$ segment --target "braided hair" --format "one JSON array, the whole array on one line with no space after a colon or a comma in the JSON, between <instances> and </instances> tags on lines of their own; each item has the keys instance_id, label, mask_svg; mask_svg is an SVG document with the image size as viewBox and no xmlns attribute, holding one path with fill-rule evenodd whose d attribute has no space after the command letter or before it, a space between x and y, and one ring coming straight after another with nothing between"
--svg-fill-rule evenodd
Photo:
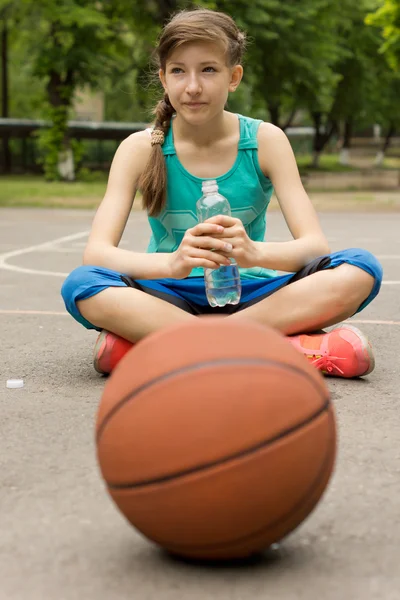
<instances>
[{"instance_id":1,"label":"braided hair","mask_svg":"<svg viewBox=\"0 0 400 600\"><path fill-rule=\"evenodd\" d=\"M161 68L165 73L167 58L172 52L183 44L194 41L202 41L223 43L227 58L227 64L231 67L241 63L246 44L246 35L240 31L232 18L228 14L207 9L198 8L198 9L180 11L168 22L161 33L154 55L157 71ZM152 151L139 183L143 199L143 206L147 211L149 216L157 216L163 210L166 201L167 173L164 156L161 147L171 125L171 120L175 112L166 92L163 97L157 104L153 110L155 121L153 131L151 135Z\"/></svg>"}]
</instances>

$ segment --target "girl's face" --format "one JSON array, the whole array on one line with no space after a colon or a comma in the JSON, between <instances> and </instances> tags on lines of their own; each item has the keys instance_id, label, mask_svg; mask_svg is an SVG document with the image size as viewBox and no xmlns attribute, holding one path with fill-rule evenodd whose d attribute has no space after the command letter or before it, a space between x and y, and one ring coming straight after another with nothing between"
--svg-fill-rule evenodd
<instances>
[{"instance_id":1,"label":"girl's face","mask_svg":"<svg viewBox=\"0 0 400 600\"><path fill-rule=\"evenodd\" d=\"M223 110L227 100L229 92L235 91L241 80L243 73L243 68L239 65L228 67L226 63L226 55L223 48L218 43L204 42L189 42L184 44L171 53L166 62L165 72L160 68L159 75L162 83L177 114L189 123L200 124L210 120Z\"/></svg>"}]
</instances>

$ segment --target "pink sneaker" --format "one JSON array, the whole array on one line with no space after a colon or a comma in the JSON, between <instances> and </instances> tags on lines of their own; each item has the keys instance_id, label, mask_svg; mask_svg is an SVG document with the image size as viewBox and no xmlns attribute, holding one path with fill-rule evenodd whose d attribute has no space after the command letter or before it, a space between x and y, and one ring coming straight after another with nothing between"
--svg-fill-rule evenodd
<instances>
[{"instance_id":1,"label":"pink sneaker","mask_svg":"<svg viewBox=\"0 0 400 600\"><path fill-rule=\"evenodd\" d=\"M340 325L326 333L294 335L288 337L289 341L301 352L305 355L309 362L326 375L333 375L346 378L352 378L367 375L374 369L375 362L371 344L365 335L355 327L350 325Z\"/></svg>"},{"instance_id":2,"label":"pink sneaker","mask_svg":"<svg viewBox=\"0 0 400 600\"><path fill-rule=\"evenodd\" d=\"M110 374L117 364L128 351L133 347L133 343L128 341L123 338L116 335L105 330L102 330L97 339L94 350L94 367L97 372L106 375Z\"/></svg>"}]
</instances>

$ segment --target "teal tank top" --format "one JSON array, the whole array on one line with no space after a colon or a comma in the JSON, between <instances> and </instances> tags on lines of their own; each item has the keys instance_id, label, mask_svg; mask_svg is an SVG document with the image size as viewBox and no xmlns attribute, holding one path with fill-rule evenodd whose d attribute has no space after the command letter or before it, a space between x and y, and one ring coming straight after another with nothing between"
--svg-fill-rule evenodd
<instances>
[{"instance_id":1,"label":"teal tank top","mask_svg":"<svg viewBox=\"0 0 400 600\"><path fill-rule=\"evenodd\" d=\"M178 248L187 229L194 227L198 222L196 211L196 202L202 195L202 182L208 179L216 179L219 192L227 198L231 206L232 216L241 220L249 237L254 241L264 241L266 230L266 210L269 204L273 190L272 182L262 173L258 160L258 152L257 131L261 121L237 114L240 125L240 137L236 161L230 170L221 176L212 178L199 178L188 172L181 163L175 151L172 125L168 131L162 149L165 158L167 171L167 187L166 206L157 217L148 217L152 233L147 252L173 252ZM240 268L241 277L248 278L271 277L277 275L276 271L257 267L249 269ZM203 268L194 268L189 276L204 276Z\"/></svg>"}]
</instances>

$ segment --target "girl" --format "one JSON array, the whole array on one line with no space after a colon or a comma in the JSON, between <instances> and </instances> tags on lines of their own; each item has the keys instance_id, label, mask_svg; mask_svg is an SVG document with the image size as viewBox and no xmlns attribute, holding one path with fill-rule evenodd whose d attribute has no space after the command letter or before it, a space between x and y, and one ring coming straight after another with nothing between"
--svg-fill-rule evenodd
<instances>
[{"instance_id":1,"label":"girl","mask_svg":"<svg viewBox=\"0 0 400 600\"><path fill-rule=\"evenodd\" d=\"M350 377L366 375L375 367L370 343L360 331L347 325L337 327L328 333L315 331L338 323L364 308L379 292L383 270L375 257L365 250L353 249L331 253L312 205L302 185L290 143L282 130L270 124L225 111L228 95L237 89L243 76L241 62L245 46L245 36L227 14L204 9L180 11L163 29L156 51L160 80L165 93L155 109L156 121L153 129L135 133L122 142L114 157L105 196L95 216L81 266L73 271L63 284L62 295L69 313L87 328L100 331L94 354L94 366L98 372L108 374L134 343L165 325L195 318L203 314L224 314L233 319L249 319L279 329L323 373ZM205 295L203 269L228 264L232 256L241 269L242 295L240 305L211 309ZM152 232L147 253L131 252L118 247L138 188L142 193ZM217 216L199 224L196 218L195 203L202 194L202 181L216 179L220 192L230 201L233 217ZM276 243L265 241L266 212L274 188L293 241ZM276 270L286 271L286 275L277 276Z\"/></svg>"}]
</instances>

